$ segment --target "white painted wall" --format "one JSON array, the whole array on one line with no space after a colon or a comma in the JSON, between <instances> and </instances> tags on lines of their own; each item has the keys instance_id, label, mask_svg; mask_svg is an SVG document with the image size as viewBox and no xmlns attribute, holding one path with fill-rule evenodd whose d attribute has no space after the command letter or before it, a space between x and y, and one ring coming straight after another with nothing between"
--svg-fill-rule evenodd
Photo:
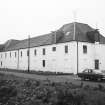
<instances>
[{"instance_id":1,"label":"white painted wall","mask_svg":"<svg viewBox=\"0 0 105 105\"><path fill-rule=\"evenodd\" d=\"M99 59L100 60L99 65L101 70L105 70L105 45L104 44L102 45L98 44L96 48L96 59Z\"/></svg>"},{"instance_id":2,"label":"white painted wall","mask_svg":"<svg viewBox=\"0 0 105 105\"><path fill-rule=\"evenodd\" d=\"M3 64L3 68L7 68L16 69L17 67L17 61L18 59L17 58L18 54L16 54L16 58L15 56L15 52L17 53L17 51L8 51L9 52L3 52L3 59L2 60ZM10 56L10 52L11 52L11 58Z\"/></svg>"},{"instance_id":3,"label":"white painted wall","mask_svg":"<svg viewBox=\"0 0 105 105\"><path fill-rule=\"evenodd\" d=\"M88 68L95 69L95 59L98 59L99 61L99 69L101 70L105 70L105 45L103 44L96 44L83 42L79 42L79 48L78 46L79 50L79 55L78 53L79 57L79 72L80 72L85 69ZM83 51L83 45L86 45L87 47L87 54L84 54Z\"/></svg>"},{"instance_id":4,"label":"white painted wall","mask_svg":"<svg viewBox=\"0 0 105 105\"><path fill-rule=\"evenodd\" d=\"M19 69L22 70L27 70L28 68L28 61L27 50L29 49L20 49L19 52ZM21 50L22 52L22 57L21 54Z\"/></svg>"},{"instance_id":5,"label":"white painted wall","mask_svg":"<svg viewBox=\"0 0 105 105\"><path fill-rule=\"evenodd\" d=\"M71 42L61 43L57 44L42 46L30 48L30 70L41 71L49 71L56 72L73 73L77 74L77 42L73 42L73 41ZM79 72L87 68L91 68L94 69L94 61L95 59L99 59L100 63L100 68L101 70L105 70L105 45L103 44L95 44L84 42L79 42L78 45L78 53L79 57L78 64L79 62L78 68L79 66ZM27 70L28 68L28 61L27 50L29 49L19 49L19 58L18 55L18 50L3 52L0 52L0 68L9 68L14 69ZM84 54L83 51L83 45L86 45L87 47L87 54ZM69 46L68 47L68 53L65 53L65 45ZM42 51L43 50L44 47L46 49L46 53L44 56ZM44 59L46 63L45 67L43 67L42 62ZM56 52L52 51L52 47L56 47ZM38 54L34 55L34 51L36 48L37 53ZM7 57L5 59L5 53L7 53ZM11 59L10 57L10 53L11 51ZM21 55L21 50L22 52L22 58ZM15 55L15 51L16 53L16 58ZM2 65L1 67L1 63L2 61ZM1 56L2 53L2 58Z\"/></svg>"},{"instance_id":6,"label":"white painted wall","mask_svg":"<svg viewBox=\"0 0 105 105\"><path fill-rule=\"evenodd\" d=\"M75 68L74 58L75 56L74 57L75 52L74 54L75 50L74 52L75 48L75 42L71 42L67 43L64 43L51 45L43 46L32 48L30 50L31 55L30 58L31 60L30 65L30 69L35 70L51 71L54 72L66 72L73 73ZM68 52L66 55L65 52L65 45L68 45ZM43 68L42 61L45 60L46 62L46 66L44 67ZM44 56L42 51L43 50L44 47L46 49L46 53ZM35 48L37 50L37 54L35 57L34 52ZM56 47L56 51L52 51L53 46L54 47Z\"/></svg>"}]
</instances>

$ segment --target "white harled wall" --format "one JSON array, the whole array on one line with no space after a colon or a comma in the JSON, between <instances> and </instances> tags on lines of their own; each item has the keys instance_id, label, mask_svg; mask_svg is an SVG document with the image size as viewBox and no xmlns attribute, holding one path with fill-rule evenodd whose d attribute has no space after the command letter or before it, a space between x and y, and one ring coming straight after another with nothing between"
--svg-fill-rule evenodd
<instances>
[{"instance_id":1,"label":"white harled wall","mask_svg":"<svg viewBox=\"0 0 105 105\"><path fill-rule=\"evenodd\" d=\"M62 43L50 45L36 47L30 48L30 70L42 71L46 71L59 72L72 73L76 72L76 65L75 61L76 57L76 43L74 42L70 42L66 43ZM0 62L2 62L2 66L0 65L1 68L7 68L14 69L27 70L28 68L28 61L27 50L29 49L25 48L27 49L19 49L19 56L18 54L18 50L13 51L2 52L1 51L2 57L1 59L0 57ZM68 53L65 53L65 45L68 46ZM46 52L45 56L44 54L43 56L43 48L45 48ZM52 51L53 46L54 47L56 47L56 51ZM43 67L43 60L45 60L45 67ZM35 48L37 52L35 53L37 53L35 56L34 52ZM7 53L6 59L5 57L5 53ZM10 52L11 52L11 58L10 56ZM21 50L22 52L22 57L21 54ZM16 53L16 58L15 55L15 51Z\"/></svg>"},{"instance_id":2,"label":"white harled wall","mask_svg":"<svg viewBox=\"0 0 105 105\"><path fill-rule=\"evenodd\" d=\"M78 65L79 69L79 73L80 72L85 69L87 68L94 69L95 69L95 60L98 59L99 61L99 70L105 70L105 45L103 44L94 43L90 43L84 42L86 43L82 42L79 42L78 49L79 47L78 51L79 49L79 55L78 53L79 57L78 56L79 60L78 63L79 61L79 67ZM85 55L83 52L83 45L86 45L87 47L87 52Z\"/></svg>"},{"instance_id":3,"label":"white harled wall","mask_svg":"<svg viewBox=\"0 0 105 105\"><path fill-rule=\"evenodd\" d=\"M77 73L77 42L73 41L69 42L50 45L36 47L30 48L30 70L41 71L61 72L68 73ZM97 44L85 42L78 42L78 68L79 72L80 72L85 69L88 68L94 69L95 65L94 63L95 59L99 59L99 67L101 70L105 70L105 45L103 44ZM12 69L27 70L28 68L28 61L27 50L29 49L25 48L27 49L21 49L17 50L4 52L0 52L0 68L8 68ZM83 52L83 45L86 45L87 47L87 52L85 55ZM68 53L65 53L65 46L68 46ZM56 47L56 51L52 51L53 46L54 47ZM45 55L43 55L43 48L45 48ZM45 67L43 67L43 60L45 60ZM35 56L34 51L36 48L36 54ZM10 53L11 51L11 56L10 58ZM21 50L22 52L22 57L21 54ZM15 55L15 51L16 53L16 58ZM6 52L6 56L5 58L5 54ZM2 61L2 65L1 67L1 63Z\"/></svg>"},{"instance_id":4,"label":"white harled wall","mask_svg":"<svg viewBox=\"0 0 105 105\"><path fill-rule=\"evenodd\" d=\"M97 44L96 51L96 59L99 59L99 67L101 70L105 70L105 45L103 44L104 45Z\"/></svg>"},{"instance_id":5,"label":"white harled wall","mask_svg":"<svg viewBox=\"0 0 105 105\"><path fill-rule=\"evenodd\" d=\"M30 69L35 70L51 71L54 72L64 72L73 73L75 71L76 67L74 62L75 62L74 60L76 56L75 52L74 54L75 50L76 44L75 42L71 42L67 43L55 44L51 45L43 46L32 48L30 50L30 54L31 52L30 57L31 60L30 65ZM69 46L68 47L68 53L65 53L65 45ZM46 64L45 68L44 66L43 68L42 61L45 60ZM46 50L46 54L44 56L43 53L43 48L47 49ZM37 50L37 54L35 57L34 52L35 48ZM52 51L53 46L54 47L56 47L56 51Z\"/></svg>"},{"instance_id":6,"label":"white harled wall","mask_svg":"<svg viewBox=\"0 0 105 105\"><path fill-rule=\"evenodd\" d=\"M19 52L19 64L18 69L23 70L27 70L28 68L28 61L27 50L29 49L20 49ZM21 53L22 51L22 55L21 57Z\"/></svg>"},{"instance_id":7,"label":"white harled wall","mask_svg":"<svg viewBox=\"0 0 105 105\"><path fill-rule=\"evenodd\" d=\"M17 68L17 59L18 61L17 56L15 58L15 52L17 53L16 49L15 51L13 51L4 52L4 56L6 57L2 58L4 59L4 64L5 68L9 68L13 69ZM10 55L11 52L11 57ZM6 54L7 55L5 55L5 54ZM17 54L16 53L16 55L17 55Z\"/></svg>"}]
</instances>

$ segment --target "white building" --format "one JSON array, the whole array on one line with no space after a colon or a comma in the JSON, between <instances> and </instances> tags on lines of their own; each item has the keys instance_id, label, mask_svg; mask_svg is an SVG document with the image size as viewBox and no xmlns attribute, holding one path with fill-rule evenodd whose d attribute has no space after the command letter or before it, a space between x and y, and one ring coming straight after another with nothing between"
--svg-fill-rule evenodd
<instances>
[{"instance_id":1,"label":"white building","mask_svg":"<svg viewBox=\"0 0 105 105\"><path fill-rule=\"evenodd\" d=\"M86 24L74 22L76 23L73 23L67 24L60 28L58 31L54 32L44 35L29 39L27 39L19 41L15 40L11 40L5 44L0 46L0 68L5 68L22 70L26 70L45 71L57 72L72 73L77 74L75 73L80 72L85 69L88 68L100 70L105 70L105 39L98 31L98 30L92 28Z\"/></svg>"}]
</instances>

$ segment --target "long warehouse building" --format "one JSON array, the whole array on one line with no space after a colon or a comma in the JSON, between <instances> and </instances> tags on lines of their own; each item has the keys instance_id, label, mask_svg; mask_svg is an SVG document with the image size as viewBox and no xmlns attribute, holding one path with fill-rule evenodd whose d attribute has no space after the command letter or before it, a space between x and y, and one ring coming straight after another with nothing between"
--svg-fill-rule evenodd
<instances>
[{"instance_id":1,"label":"long warehouse building","mask_svg":"<svg viewBox=\"0 0 105 105\"><path fill-rule=\"evenodd\" d=\"M87 68L101 70L105 70L105 37L100 34L98 30L98 29L91 28L89 25L81 23L75 22L67 24L66 24L56 31L52 32L51 33L35 37L23 40L10 40L8 41L4 44L0 45L0 68L4 68L20 70L24 70L43 71L58 72L69 73L73 73L75 74Z\"/></svg>"}]
</instances>

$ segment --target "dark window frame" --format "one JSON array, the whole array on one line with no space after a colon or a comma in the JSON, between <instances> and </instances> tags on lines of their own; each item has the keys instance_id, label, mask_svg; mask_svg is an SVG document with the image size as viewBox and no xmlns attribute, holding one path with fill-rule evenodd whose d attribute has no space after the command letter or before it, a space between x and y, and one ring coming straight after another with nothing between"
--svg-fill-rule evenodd
<instances>
[{"instance_id":1,"label":"dark window frame","mask_svg":"<svg viewBox=\"0 0 105 105\"><path fill-rule=\"evenodd\" d=\"M42 66L45 67L46 65L46 61L44 60L42 60Z\"/></svg>"},{"instance_id":2,"label":"dark window frame","mask_svg":"<svg viewBox=\"0 0 105 105\"><path fill-rule=\"evenodd\" d=\"M34 54L36 57L37 53L37 50L35 48L34 50Z\"/></svg>"},{"instance_id":3,"label":"dark window frame","mask_svg":"<svg viewBox=\"0 0 105 105\"><path fill-rule=\"evenodd\" d=\"M22 50L20 53L21 58L23 54L22 55Z\"/></svg>"},{"instance_id":4,"label":"dark window frame","mask_svg":"<svg viewBox=\"0 0 105 105\"><path fill-rule=\"evenodd\" d=\"M56 51L56 47L52 47L52 50L53 52Z\"/></svg>"},{"instance_id":5,"label":"dark window frame","mask_svg":"<svg viewBox=\"0 0 105 105\"><path fill-rule=\"evenodd\" d=\"M46 50L47 49L43 48L43 55L46 55Z\"/></svg>"},{"instance_id":6,"label":"dark window frame","mask_svg":"<svg viewBox=\"0 0 105 105\"><path fill-rule=\"evenodd\" d=\"M2 60L1 62L1 68L2 66Z\"/></svg>"},{"instance_id":7,"label":"dark window frame","mask_svg":"<svg viewBox=\"0 0 105 105\"><path fill-rule=\"evenodd\" d=\"M65 53L68 53L68 45L65 45Z\"/></svg>"},{"instance_id":8,"label":"dark window frame","mask_svg":"<svg viewBox=\"0 0 105 105\"><path fill-rule=\"evenodd\" d=\"M10 59L11 57L11 51L10 53Z\"/></svg>"},{"instance_id":9,"label":"dark window frame","mask_svg":"<svg viewBox=\"0 0 105 105\"><path fill-rule=\"evenodd\" d=\"M17 54L15 51L15 59L17 55Z\"/></svg>"},{"instance_id":10,"label":"dark window frame","mask_svg":"<svg viewBox=\"0 0 105 105\"><path fill-rule=\"evenodd\" d=\"M86 54L87 54L87 45L83 45L83 53Z\"/></svg>"},{"instance_id":11,"label":"dark window frame","mask_svg":"<svg viewBox=\"0 0 105 105\"><path fill-rule=\"evenodd\" d=\"M98 70L99 70L99 59L95 59L94 63L95 61L95 69Z\"/></svg>"}]
</instances>

